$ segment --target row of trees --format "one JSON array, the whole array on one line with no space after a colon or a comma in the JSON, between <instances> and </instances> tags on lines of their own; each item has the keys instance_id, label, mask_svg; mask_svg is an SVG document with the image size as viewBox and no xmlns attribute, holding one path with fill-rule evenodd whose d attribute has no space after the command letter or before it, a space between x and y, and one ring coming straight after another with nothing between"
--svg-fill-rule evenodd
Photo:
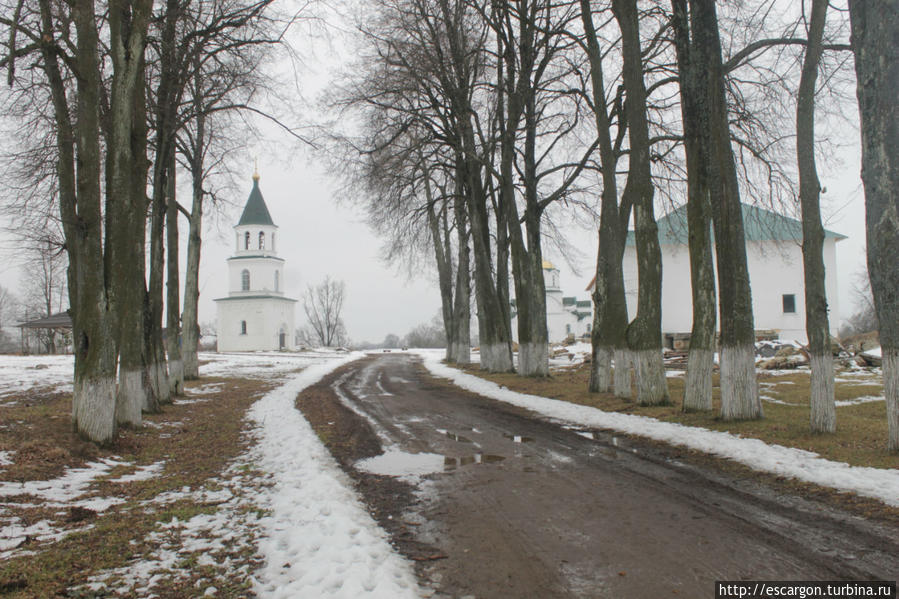
<instances>
[{"instance_id":1,"label":"row of trees","mask_svg":"<svg viewBox=\"0 0 899 599\"><path fill-rule=\"evenodd\" d=\"M549 372L542 243L554 239L555 221L600 195L591 389L632 396L632 371L636 372L636 402L647 405L669 402L661 355L660 307L661 259L654 211L659 202L686 197L694 315L684 407L689 410L711 410L713 354L720 354L722 417L729 420L763 417L754 364L754 329L741 202L766 200L797 208L802 217L807 321L812 366L811 429L820 433L834 430L833 372L824 288L823 239L815 158L815 111L845 97L851 57L855 58L868 218L869 266L885 354L885 376L891 448L899 450L899 382L895 357L899 313L893 284L899 251L894 156L896 56L888 40L899 28L897 2L849 2L848 16L822 0L790 6L770 0L719 6L712 0L562 0L383 0L361 8L362 57L342 86L338 104L363 126L339 137L340 159L356 158L356 182L365 186L371 223L385 237L391 258L431 251L438 270L448 361L469 362L469 297L474 291L482 366L491 371L512 371L510 285L514 288L521 376L544 376ZM627 315L621 263L630 222L635 228L639 281L637 315ZM844 39L851 21L851 45Z\"/></svg>"},{"instance_id":2,"label":"row of trees","mask_svg":"<svg viewBox=\"0 0 899 599\"><path fill-rule=\"evenodd\" d=\"M270 1L218 0L121 0L56 3L45 0L15 0L4 3L0 12L1 66L6 72L8 88L1 99L8 114L15 119L17 146L8 160L20 167L15 205L22 212L56 222L62 233L58 243L68 257L67 278L75 357L73 408L74 429L94 442L111 442L119 425L140 425L143 411L154 411L182 389L183 379L197 376L197 323L198 277L203 211L210 197L208 182L229 148L222 135L230 111L246 109L258 85L263 49L279 42L285 25L272 19ZM189 231L183 307L180 302L179 246L179 212L187 218ZM177 201L177 173L187 172L193 190L188 202ZM165 346L162 337L163 321L169 330Z\"/></svg>"}]
</instances>

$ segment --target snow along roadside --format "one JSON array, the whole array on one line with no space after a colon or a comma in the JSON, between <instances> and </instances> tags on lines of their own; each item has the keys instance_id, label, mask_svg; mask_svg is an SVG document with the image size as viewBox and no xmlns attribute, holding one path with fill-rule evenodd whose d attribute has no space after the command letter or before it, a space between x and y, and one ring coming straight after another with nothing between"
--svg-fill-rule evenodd
<instances>
[{"instance_id":1,"label":"snow along roadside","mask_svg":"<svg viewBox=\"0 0 899 599\"><path fill-rule=\"evenodd\" d=\"M390 545L386 534L371 517L354 492L352 485L295 405L297 394L340 366L362 357L360 352L346 357L310 366L286 383L255 402L247 414L256 425L258 440L251 455L261 469L270 474L273 484L258 500L258 506L272 511L261 523L264 534L259 543L259 551L266 563L256 574L255 591L260 598L378 597L389 598L421 597L411 564L396 553Z\"/></svg>"},{"instance_id":2,"label":"snow along roadside","mask_svg":"<svg viewBox=\"0 0 899 599\"><path fill-rule=\"evenodd\" d=\"M489 381L465 373L441 363L442 354L420 352L425 365L433 375L448 379L461 388L484 396L530 410L563 423L586 427L614 430L686 447L720 457L732 459L754 469L801 480L877 499L890 506L899 507L899 470L851 466L845 463L827 460L813 452L776 445L770 445L758 439L743 438L733 434L662 421L643 416L605 412L599 409L512 391Z\"/></svg>"}]
</instances>

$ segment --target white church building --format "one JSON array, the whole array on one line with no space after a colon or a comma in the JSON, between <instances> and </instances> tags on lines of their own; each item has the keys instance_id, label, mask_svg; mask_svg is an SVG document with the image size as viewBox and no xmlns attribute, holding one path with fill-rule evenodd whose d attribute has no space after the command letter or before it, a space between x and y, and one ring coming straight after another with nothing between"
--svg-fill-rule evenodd
<instances>
[{"instance_id":1,"label":"white church building","mask_svg":"<svg viewBox=\"0 0 899 599\"><path fill-rule=\"evenodd\" d=\"M800 221L765 209L743 204L743 220L755 327L757 331L775 335L781 340L806 343L804 280L802 249L802 227ZM692 299L686 206L681 206L657 221L662 255L662 319L663 345L680 350L678 340L688 338L692 327ZM825 286L829 311L831 335L835 336L840 323L836 269L836 242L847 237L826 230L823 248L825 268ZM629 319L636 315L638 276L635 236L632 230L628 235L623 261L623 270Z\"/></svg>"},{"instance_id":2,"label":"white church building","mask_svg":"<svg viewBox=\"0 0 899 599\"><path fill-rule=\"evenodd\" d=\"M296 300L284 296L284 259L277 256L277 242L278 228L273 221L260 191L258 173L253 174L253 186L239 221L235 227L235 240L234 255L227 259L229 279L228 296L214 300L217 306L217 349L221 352L273 350L294 350L295 312Z\"/></svg>"}]
</instances>

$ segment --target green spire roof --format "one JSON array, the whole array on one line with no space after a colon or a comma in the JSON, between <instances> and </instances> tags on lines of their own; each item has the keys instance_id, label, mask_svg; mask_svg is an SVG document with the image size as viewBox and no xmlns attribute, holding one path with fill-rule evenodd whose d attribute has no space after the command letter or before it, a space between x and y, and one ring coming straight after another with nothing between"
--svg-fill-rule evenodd
<instances>
[{"instance_id":1,"label":"green spire roof","mask_svg":"<svg viewBox=\"0 0 899 599\"><path fill-rule=\"evenodd\" d=\"M742 204L742 214L746 241L776 240L781 241L802 241L802 225L800 221L759 207ZM688 243L687 211L686 205L682 205L657 221L660 243L675 245ZM838 241L847 237L829 230L825 230L825 238L833 238ZM635 245L635 231L627 231L627 245Z\"/></svg>"},{"instance_id":2,"label":"green spire roof","mask_svg":"<svg viewBox=\"0 0 899 599\"><path fill-rule=\"evenodd\" d=\"M259 188L259 180L258 175L254 175L253 180L254 180L253 187L237 226L250 225L265 225L274 226L272 219Z\"/></svg>"}]
</instances>

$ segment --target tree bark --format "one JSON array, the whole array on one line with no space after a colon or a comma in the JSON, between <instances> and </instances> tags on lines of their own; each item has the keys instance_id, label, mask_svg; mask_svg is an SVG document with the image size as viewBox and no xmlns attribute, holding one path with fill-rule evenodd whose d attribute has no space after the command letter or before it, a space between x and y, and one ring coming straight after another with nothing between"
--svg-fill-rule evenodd
<instances>
[{"instance_id":1,"label":"tree bark","mask_svg":"<svg viewBox=\"0 0 899 599\"><path fill-rule=\"evenodd\" d=\"M450 254L451 250L444 236L441 221L446 218L445 207L441 207L441 214L438 216L436 207L433 200L428 177L425 175L425 188L428 199L427 213L430 232L435 253L435 257L438 273L438 281L441 299L441 311L447 343L445 358L447 362L452 362L452 352L456 327L454 322L453 299L453 279L452 266Z\"/></svg>"},{"instance_id":2,"label":"tree bark","mask_svg":"<svg viewBox=\"0 0 899 599\"><path fill-rule=\"evenodd\" d=\"M851 39L855 60L862 146L862 176L865 192L867 255L868 270L875 307L879 322L879 332L883 358L883 374L888 426L888 449L899 453L899 287L896 282L899 278L899 181L899 77L899 0L885 0L878 2L849 0Z\"/></svg>"},{"instance_id":3,"label":"tree bark","mask_svg":"<svg viewBox=\"0 0 899 599\"><path fill-rule=\"evenodd\" d=\"M712 411L712 377L716 339L715 281L711 234L711 200L708 168L710 148L707 93L709 86L706 64L708 59L705 53L708 49L705 45L691 43L691 31L686 0L672 0L672 24L674 32L681 92L681 109L683 122L688 186L687 218L690 261L693 323L691 333L683 405L684 411Z\"/></svg>"},{"instance_id":4,"label":"tree bark","mask_svg":"<svg viewBox=\"0 0 899 599\"><path fill-rule=\"evenodd\" d=\"M630 145L628 176L623 194L634 207L638 270L638 307L636 316L627 329L628 347L633 351L637 388L637 402L641 405L657 405L669 402L666 377L662 358L661 335L661 293L662 271L661 254L653 207L654 191L651 172L645 90L639 36L639 26L636 0L613 0L612 7L622 34L623 78L626 94L625 108L627 115Z\"/></svg>"},{"instance_id":5,"label":"tree bark","mask_svg":"<svg viewBox=\"0 0 899 599\"><path fill-rule=\"evenodd\" d=\"M814 144L815 90L822 47L828 0L813 0L808 36L798 93L796 113L797 152L803 237L802 249L804 271L806 328L809 344L811 372L810 399L810 428L813 433L831 433L836 431L833 361L830 338L823 253L824 229L821 220L819 199L820 185L817 175Z\"/></svg>"},{"instance_id":6,"label":"tree bark","mask_svg":"<svg viewBox=\"0 0 899 599\"><path fill-rule=\"evenodd\" d=\"M184 304L182 315L184 376L186 381L199 379L198 364L198 345L200 334L198 319L199 281L199 268L202 245L204 159L206 139L205 115L199 90L194 89L194 101L196 128L193 146L190 150L189 162L191 171L192 187L192 202L190 215L185 279Z\"/></svg>"},{"instance_id":7,"label":"tree bark","mask_svg":"<svg viewBox=\"0 0 899 599\"><path fill-rule=\"evenodd\" d=\"M457 262L453 319L456 329L453 336L452 361L458 364L467 364L471 362L470 309L471 299L470 278L470 260L469 237L464 199L461 194L464 193L464 185L460 183L457 194L453 201L456 225L457 239Z\"/></svg>"},{"instance_id":8,"label":"tree bark","mask_svg":"<svg viewBox=\"0 0 899 599\"><path fill-rule=\"evenodd\" d=\"M719 34L714 0L690 0L695 43L703 47L708 60L709 86L707 90L709 111L710 157L710 184L713 201L712 205L719 286L720 338L721 417L725 420L755 419L763 416L756 378L754 345L755 337L742 214L742 209L730 136Z\"/></svg>"},{"instance_id":9,"label":"tree bark","mask_svg":"<svg viewBox=\"0 0 899 599\"><path fill-rule=\"evenodd\" d=\"M116 415L118 422L140 426L142 409L158 410L146 373L147 357L144 339L146 290L144 245L146 209L145 176L139 194L135 180L145 161L146 137L145 123L139 122L138 114L144 108L143 87L143 57L151 3L146 0L118 0L110 4L109 15L110 49L113 71L107 146L107 192L106 228L108 268L111 279L111 304L118 331L119 369Z\"/></svg>"},{"instance_id":10,"label":"tree bark","mask_svg":"<svg viewBox=\"0 0 899 599\"><path fill-rule=\"evenodd\" d=\"M169 372L170 396L179 396L183 394L184 376L183 363L181 355L180 299L179 246L178 211L176 193L176 180L175 157L173 153L169 161L170 174L167 178L166 219L166 229L168 254L166 292L166 325L167 329L166 344Z\"/></svg>"},{"instance_id":11,"label":"tree bark","mask_svg":"<svg viewBox=\"0 0 899 599\"><path fill-rule=\"evenodd\" d=\"M40 0L43 67L49 83L54 112L56 141L59 152L57 167L60 212L69 260L67 275L73 330L74 375L72 417L74 429L81 436L96 443L105 444L112 442L116 433L115 394L116 353L108 314L109 306L102 243L100 117L99 111L101 82L98 51L99 43L93 2L81 2L71 5L78 43L75 52L75 62L79 70L73 123L55 48L50 0Z\"/></svg>"},{"instance_id":12,"label":"tree bark","mask_svg":"<svg viewBox=\"0 0 899 599\"><path fill-rule=\"evenodd\" d=\"M619 207L618 201L616 168L617 162L611 135L611 120L606 102L601 51L593 22L590 0L581 0L581 13L590 65L591 87L602 175L601 215L593 293L594 315L591 333L592 355L589 392L608 392L613 387L612 360L615 355L615 391L630 396L630 366L626 357L627 351L626 343L627 309L623 278L622 263L627 225L630 218L630 207L626 203Z\"/></svg>"}]
</instances>

